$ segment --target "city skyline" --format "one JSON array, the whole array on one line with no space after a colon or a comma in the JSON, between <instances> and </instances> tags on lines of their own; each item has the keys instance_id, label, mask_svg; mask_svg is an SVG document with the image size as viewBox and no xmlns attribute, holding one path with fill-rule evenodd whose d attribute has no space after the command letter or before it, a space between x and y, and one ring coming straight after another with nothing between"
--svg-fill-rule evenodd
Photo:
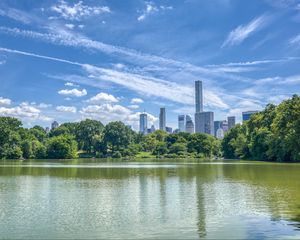
<instances>
[{"instance_id":1,"label":"city skyline","mask_svg":"<svg viewBox=\"0 0 300 240\"><path fill-rule=\"evenodd\" d=\"M243 2L235 0L217 1L159 1L109 2L92 0L74 1L51 0L35 1L13 1L3 0L0 4L0 85L0 116L13 116L21 119L27 128L38 124L48 128L55 119L58 123L79 121L86 118L96 119L106 124L111 121L121 121L139 131L139 115L146 109L150 128L153 123L158 130L159 124L159 108L166 107L167 127L178 128L178 115L191 115L194 120L195 102L194 82L202 79L205 92L203 99L203 108L208 112L214 112L214 120L224 120L231 116L236 116L236 123L242 123L242 112L263 109L267 103L277 103L300 92L300 78L299 65L300 59L299 4L293 0L257 0L249 2Z\"/></svg>"}]
</instances>

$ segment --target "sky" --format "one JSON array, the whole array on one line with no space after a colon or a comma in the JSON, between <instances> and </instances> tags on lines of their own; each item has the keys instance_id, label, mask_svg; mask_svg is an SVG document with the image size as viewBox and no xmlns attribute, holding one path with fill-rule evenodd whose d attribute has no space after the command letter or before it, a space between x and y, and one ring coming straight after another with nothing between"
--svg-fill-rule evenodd
<instances>
[{"instance_id":1,"label":"sky","mask_svg":"<svg viewBox=\"0 0 300 240\"><path fill-rule=\"evenodd\" d=\"M130 0L126 1L114 0L84 0L80 1L54 0L1 0L0 5L0 116L12 116L21 119L25 127L31 127L37 124L46 127L55 119L58 123L79 121L87 118L99 120L105 124L111 121L120 120L138 130L139 114L144 111L148 113L148 123L149 127L153 124L158 127L159 107L165 107L167 114L167 125L177 129L177 114L194 114L194 81L199 80L203 81L204 111L214 111L215 120L222 120L235 115L239 123L243 111L263 109L268 103L276 104L300 92L300 0L170 0L152 1Z\"/></svg>"}]
</instances>

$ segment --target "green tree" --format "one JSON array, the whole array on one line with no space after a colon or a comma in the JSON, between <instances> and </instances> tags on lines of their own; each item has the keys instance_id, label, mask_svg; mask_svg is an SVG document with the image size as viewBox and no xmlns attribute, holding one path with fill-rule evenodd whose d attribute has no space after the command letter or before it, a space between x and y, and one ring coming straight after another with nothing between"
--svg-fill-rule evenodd
<instances>
[{"instance_id":1,"label":"green tree","mask_svg":"<svg viewBox=\"0 0 300 240\"><path fill-rule=\"evenodd\" d=\"M119 121L115 121L117 122L111 122L105 126L103 133L103 142L107 150L113 153L116 151L122 152L127 148L130 143L132 143L133 138L133 134L131 129L124 125L125 124Z\"/></svg>"},{"instance_id":2,"label":"green tree","mask_svg":"<svg viewBox=\"0 0 300 240\"><path fill-rule=\"evenodd\" d=\"M89 119L85 119L87 120L82 121L77 124L76 133L76 139L79 145L79 148L90 153L95 152L93 144L93 139L95 135L100 135L102 132L104 128L103 124L99 121Z\"/></svg>"},{"instance_id":3,"label":"green tree","mask_svg":"<svg viewBox=\"0 0 300 240\"><path fill-rule=\"evenodd\" d=\"M153 151L153 154L157 156L163 155L167 153L168 153L168 151L167 144L164 142L158 142L155 147Z\"/></svg>"},{"instance_id":4,"label":"green tree","mask_svg":"<svg viewBox=\"0 0 300 240\"><path fill-rule=\"evenodd\" d=\"M48 140L47 145L47 157L51 159L67 159L76 158L77 156L77 144L72 135L61 135L59 136L53 137Z\"/></svg>"}]
</instances>

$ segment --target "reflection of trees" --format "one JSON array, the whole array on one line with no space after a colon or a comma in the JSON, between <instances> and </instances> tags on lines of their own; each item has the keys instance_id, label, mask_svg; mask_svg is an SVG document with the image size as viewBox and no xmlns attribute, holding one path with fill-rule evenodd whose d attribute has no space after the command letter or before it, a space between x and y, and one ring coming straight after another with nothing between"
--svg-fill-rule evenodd
<instances>
[{"instance_id":1,"label":"reflection of trees","mask_svg":"<svg viewBox=\"0 0 300 240\"><path fill-rule=\"evenodd\" d=\"M300 209L299 205L300 199L300 165L292 164L252 163L254 164L246 164L224 165L223 166L224 177L235 181L236 182L246 183L251 189L255 195L254 201L256 201L256 205L265 205L269 210L271 215L271 219L275 221L283 218L287 218L298 223L296 227L300 228Z\"/></svg>"},{"instance_id":2,"label":"reflection of trees","mask_svg":"<svg viewBox=\"0 0 300 240\"><path fill-rule=\"evenodd\" d=\"M199 237L202 238L206 236L206 223L205 206L205 202L204 204L205 198L203 186L203 182L200 176L198 175L197 174L196 181L196 186L197 202L198 216L198 220L197 224Z\"/></svg>"}]
</instances>

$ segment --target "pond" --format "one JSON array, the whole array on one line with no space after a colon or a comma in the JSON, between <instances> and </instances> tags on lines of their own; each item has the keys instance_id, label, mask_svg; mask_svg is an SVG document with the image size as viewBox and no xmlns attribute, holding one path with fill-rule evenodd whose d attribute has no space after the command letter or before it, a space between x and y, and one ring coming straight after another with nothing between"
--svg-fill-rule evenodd
<instances>
[{"instance_id":1,"label":"pond","mask_svg":"<svg viewBox=\"0 0 300 240\"><path fill-rule=\"evenodd\" d=\"M89 159L91 160L46 161L0 161L0 239L101 239L192 239L207 238L250 239L300 238L300 164L288 164L234 161L214 162L195 162L183 161L161 162L113 162Z\"/></svg>"}]
</instances>

